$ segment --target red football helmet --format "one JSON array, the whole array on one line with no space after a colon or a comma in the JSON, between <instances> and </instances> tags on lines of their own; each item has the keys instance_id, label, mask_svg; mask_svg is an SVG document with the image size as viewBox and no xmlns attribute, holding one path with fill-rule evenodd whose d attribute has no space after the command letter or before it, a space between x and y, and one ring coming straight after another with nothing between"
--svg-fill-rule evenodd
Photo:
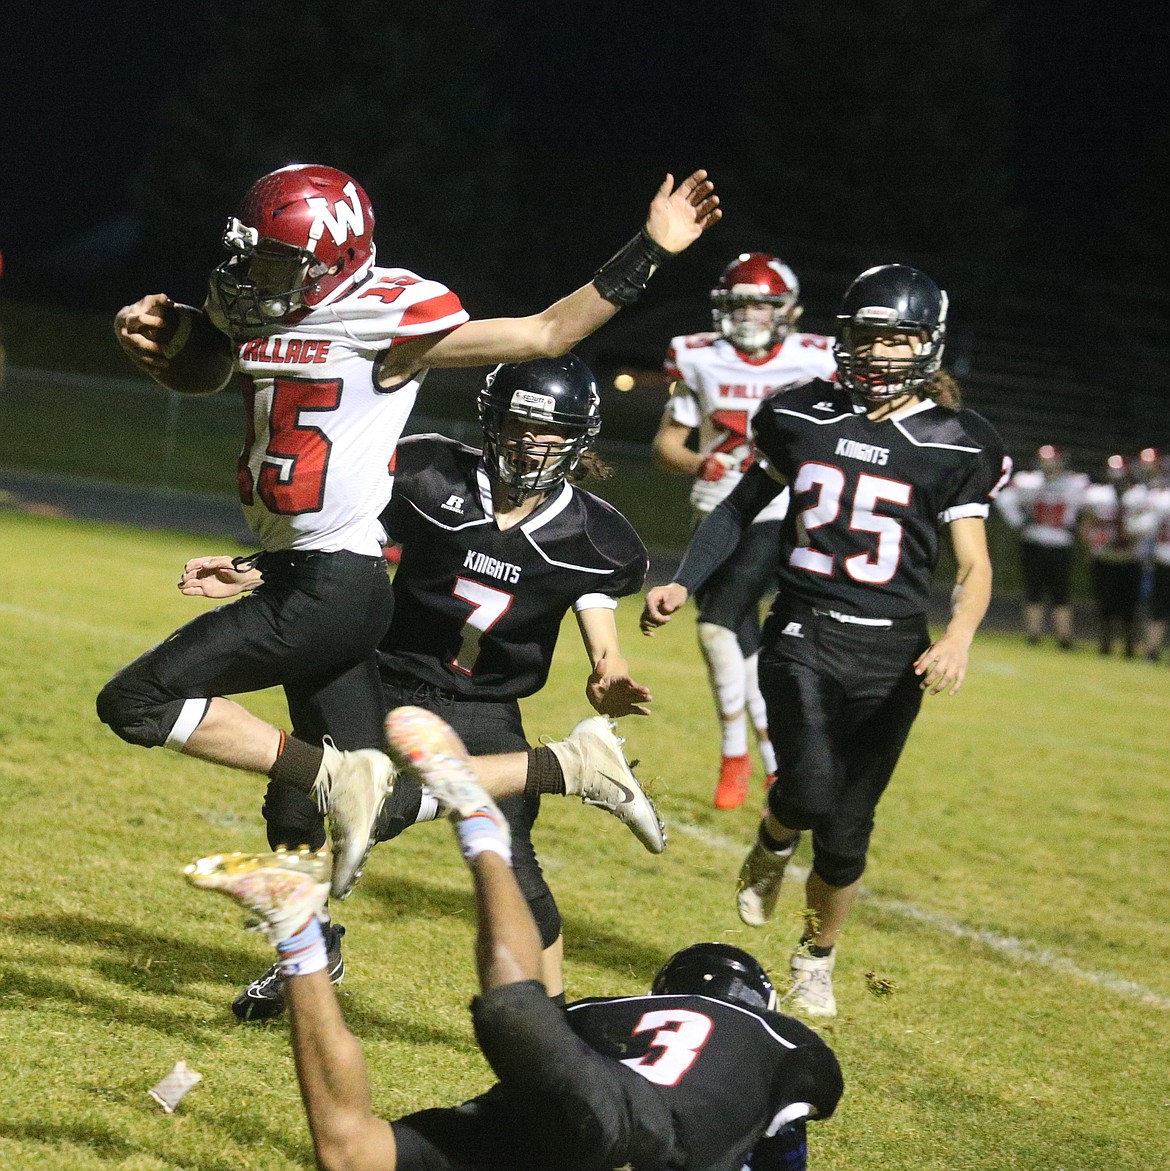
<instances>
[{"instance_id":1,"label":"red football helmet","mask_svg":"<svg viewBox=\"0 0 1170 1171\"><path fill-rule=\"evenodd\" d=\"M1107 479L1112 482L1127 481L1132 477L1132 469L1130 460L1127 456L1120 454L1112 454L1107 458L1105 465Z\"/></svg>"},{"instance_id":2,"label":"red football helmet","mask_svg":"<svg viewBox=\"0 0 1170 1171\"><path fill-rule=\"evenodd\" d=\"M224 244L232 255L215 269L211 280L226 319L237 329L257 329L275 325L341 296L366 276L374 261L374 214L368 195L349 175L328 166L293 164L267 174L253 185L225 229Z\"/></svg>"},{"instance_id":3,"label":"red football helmet","mask_svg":"<svg viewBox=\"0 0 1170 1171\"><path fill-rule=\"evenodd\" d=\"M1037 451L1037 464L1041 470L1054 474L1064 470L1066 463L1066 458L1064 452L1053 444L1044 444Z\"/></svg>"},{"instance_id":4,"label":"red football helmet","mask_svg":"<svg viewBox=\"0 0 1170 1171\"><path fill-rule=\"evenodd\" d=\"M763 350L774 345L790 332L801 312L798 305L799 283L793 271L776 257L761 251L741 254L725 268L711 294L712 314L716 329L738 349L747 352ZM770 305L772 309L769 319L750 313L749 306Z\"/></svg>"}]
</instances>

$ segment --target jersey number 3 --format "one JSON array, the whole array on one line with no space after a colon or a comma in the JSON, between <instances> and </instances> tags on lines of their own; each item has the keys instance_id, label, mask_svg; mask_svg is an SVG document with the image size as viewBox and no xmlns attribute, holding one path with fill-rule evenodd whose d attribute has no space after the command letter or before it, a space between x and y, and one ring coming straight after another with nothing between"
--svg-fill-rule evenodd
<instances>
[{"instance_id":1,"label":"jersey number 3","mask_svg":"<svg viewBox=\"0 0 1170 1171\"><path fill-rule=\"evenodd\" d=\"M714 1026L713 1021L703 1014L683 1009L668 1009L648 1012L643 1015L633 1030L634 1035L656 1030L650 1041L651 1052L639 1058L622 1059L622 1063L656 1085L673 1086L687 1073L708 1041Z\"/></svg>"},{"instance_id":2,"label":"jersey number 3","mask_svg":"<svg viewBox=\"0 0 1170 1171\"><path fill-rule=\"evenodd\" d=\"M302 424L301 411L330 411L338 409L343 382L339 379L317 381L283 378L274 379L268 424L268 437L258 477L254 477L249 463L257 441L255 415L255 385L251 378L244 379L243 394L247 423L247 434L237 469L239 495L244 505L252 505L257 493L270 512L282 515L296 515L320 511L323 505L326 471L332 444L318 427Z\"/></svg>"}]
</instances>

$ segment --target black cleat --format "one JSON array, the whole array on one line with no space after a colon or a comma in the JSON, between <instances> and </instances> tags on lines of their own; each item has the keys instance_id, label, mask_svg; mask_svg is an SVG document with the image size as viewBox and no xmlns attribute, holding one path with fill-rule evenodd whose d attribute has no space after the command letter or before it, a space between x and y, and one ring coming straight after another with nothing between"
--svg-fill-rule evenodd
<instances>
[{"instance_id":1,"label":"black cleat","mask_svg":"<svg viewBox=\"0 0 1170 1171\"><path fill-rule=\"evenodd\" d=\"M286 1003L283 991L283 979L277 962L239 993L231 1005L232 1012L241 1021L249 1022L273 1019L284 1012ZM333 985L339 983L344 975L344 961L341 949L341 940L346 928L332 923L325 928L326 934L328 963L326 969Z\"/></svg>"}]
</instances>

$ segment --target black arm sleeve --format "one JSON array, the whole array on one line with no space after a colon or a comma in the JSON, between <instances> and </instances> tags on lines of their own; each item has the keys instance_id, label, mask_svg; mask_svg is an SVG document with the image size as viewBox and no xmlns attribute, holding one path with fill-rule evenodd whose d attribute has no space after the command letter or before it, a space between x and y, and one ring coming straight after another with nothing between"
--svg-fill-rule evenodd
<instances>
[{"instance_id":1,"label":"black arm sleeve","mask_svg":"<svg viewBox=\"0 0 1170 1171\"><path fill-rule=\"evenodd\" d=\"M686 588L693 595L733 553L744 531L758 513L783 490L784 485L776 481L757 465L753 465L735 488L703 521L694 532L674 580Z\"/></svg>"}]
</instances>

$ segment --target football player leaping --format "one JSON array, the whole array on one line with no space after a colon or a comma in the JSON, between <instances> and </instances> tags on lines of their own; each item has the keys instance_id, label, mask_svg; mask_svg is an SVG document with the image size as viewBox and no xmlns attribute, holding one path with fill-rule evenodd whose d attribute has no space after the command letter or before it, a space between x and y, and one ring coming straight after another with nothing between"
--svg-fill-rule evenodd
<instances>
[{"instance_id":1,"label":"football player leaping","mask_svg":"<svg viewBox=\"0 0 1170 1171\"><path fill-rule=\"evenodd\" d=\"M647 570L646 550L622 514L572 482L599 463L589 448L600 427L600 401L594 377L583 361L571 355L498 367L488 378L478 400L485 441L477 450L435 434L403 439L395 456L395 489L381 520L403 552L393 583L393 621L377 652L386 708L418 705L444 716L470 750L479 780L498 801L509 822L516 874L542 938L542 980L550 996L562 994L561 918L530 841L542 794L571 794L612 811L656 854L665 845L661 826L609 727L609 717L645 713L650 691L631 680L614 619L619 598L640 590ZM586 696L602 715L583 720L566 739L530 750L517 700L537 692L546 682L563 618L570 609L576 614L590 664ZM326 833L315 804L299 790L274 780L269 786L264 808L270 845L321 847ZM226 556L189 561L180 586L188 594L223 597L259 582L259 573L240 574ZM417 785L395 783L378 822L378 838L385 841L409 825L438 815L436 802L424 799ZM244 1020L268 1019L284 1010L281 970L274 965L236 997L232 1010ZM329 924L330 976L342 977L340 926Z\"/></svg>"},{"instance_id":2,"label":"football player leaping","mask_svg":"<svg viewBox=\"0 0 1170 1171\"><path fill-rule=\"evenodd\" d=\"M401 268L375 266L373 209L354 179L327 166L295 165L273 172L254 184L224 234L228 257L214 272L204 309L174 304L165 294L152 294L117 313L116 337L131 360L163 385L186 394L215 393L240 373L248 428L237 472L241 501L263 551L257 559L265 584L239 603L202 615L116 674L97 697L98 715L124 740L147 747L163 746L234 768L263 773L312 794L329 816L334 851L333 892L342 897L351 886L368 851L390 770L380 744L382 705L374 651L390 620L392 598L381 550L385 537L379 517L391 494L390 460L428 367L482 365L562 354L637 297L657 265L692 243L721 213L705 172L695 172L675 188L669 175L655 195L644 228L584 286L533 317L470 321L453 291ZM224 696L283 685L296 735L288 738Z\"/></svg>"},{"instance_id":3,"label":"football player leaping","mask_svg":"<svg viewBox=\"0 0 1170 1171\"><path fill-rule=\"evenodd\" d=\"M794 331L800 314L798 278L780 259L763 253L745 253L726 266L710 296L716 332L673 338L664 367L675 383L652 447L657 461L665 470L695 476L690 502L700 520L734 489L751 463L750 422L763 399L782 386L835 375L831 338ZM746 714L750 712L769 783L775 774L775 754L768 738L767 716L757 680L757 655L760 643L759 604L774 584L781 525L789 497L785 491L761 511L744 535L733 557L697 592L699 639L721 723L722 762L713 804L722 810L737 807L746 799L751 773ZM698 429L698 452L688 449L687 440Z\"/></svg>"},{"instance_id":4,"label":"football player leaping","mask_svg":"<svg viewBox=\"0 0 1170 1171\"><path fill-rule=\"evenodd\" d=\"M813 833L813 866L805 889L810 923L791 960L791 1003L812 1015L831 1017L837 1011L831 980L835 945L860 886L878 802L890 780L925 692L954 694L964 681L971 642L989 604L992 574L984 527L991 499L1011 472L998 434L980 414L957 407L957 387L939 368L945 337L947 298L931 278L907 265L886 265L863 272L845 294L835 352L840 382L816 381L766 400L755 417L754 432L759 458L737 487L696 530L674 583L650 591L642 621L646 634L663 624L728 559L752 517L789 485L793 498L781 532L780 588L763 632L759 679L775 739L779 766L756 842L740 870L738 914L748 925L761 926L773 913L785 867L805 829ZM942 525L949 530L958 568L950 622L942 636L932 643L924 616Z\"/></svg>"}]
</instances>

